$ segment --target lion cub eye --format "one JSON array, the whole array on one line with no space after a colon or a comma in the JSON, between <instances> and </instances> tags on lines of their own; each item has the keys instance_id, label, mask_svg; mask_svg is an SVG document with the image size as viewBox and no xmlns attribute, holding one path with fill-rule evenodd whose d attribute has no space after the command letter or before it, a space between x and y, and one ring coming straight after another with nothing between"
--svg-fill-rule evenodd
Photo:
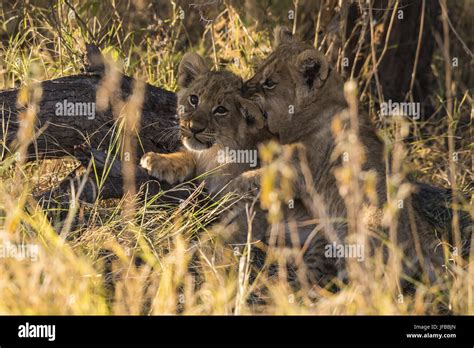
<instances>
[{"instance_id":1,"label":"lion cub eye","mask_svg":"<svg viewBox=\"0 0 474 348\"><path fill-rule=\"evenodd\" d=\"M197 95L190 95L188 99L189 102L191 106L196 107L197 107L198 103L199 103L199 99Z\"/></svg>"},{"instance_id":2,"label":"lion cub eye","mask_svg":"<svg viewBox=\"0 0 474 348\"><path fill-rule=\"evenodd\" d=\"M228 110L223 106L219 106L215 108L213 112L216 115L224 115L228 113Z\"/></svg>"},{"instance_id":3,"label":"lion cub eye","mask_svg":"<svg viewBox=\"0 0 474 348\"><path fill-rule=\"evenodd\" d=\"M276 85L276 83L270 79L267 78L263 84L263 88L268 89L273 89Z\"/></svg>"}]
</instances>

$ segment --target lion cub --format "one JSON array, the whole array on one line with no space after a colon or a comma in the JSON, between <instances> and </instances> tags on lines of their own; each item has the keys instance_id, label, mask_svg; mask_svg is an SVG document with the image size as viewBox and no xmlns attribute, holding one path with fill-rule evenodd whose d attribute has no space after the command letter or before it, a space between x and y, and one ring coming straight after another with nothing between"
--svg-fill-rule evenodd
<instances>
[{"instance_id":1,"label":"lion cub","mask_svg":"<svg viewBox=\"0 0 474 348\"><path fill-rule=\"evenodd\" d=\"M173 184L211 172L204 180L206 188L211 194L220 194L232 191L243 194L250 190L246 185L247 181L238 179L247 172L251 174L257 165L257 146L274 137L268 129L263 111L255 103L241 96L243 83L239 77L229 72L214 72L209 70L201 56L190 52L183 57L178 70L178 82L180 89L178 93L178 108L181 130L181 136L184 147L178 152L169 154L147 153L141 158L141 166L145 168L150 175ZM323 257L322 248L328 242L319 234L304 256L308 277L311 283L325 284L335 276L333 261ZM224 238L227 243L237 245L245 244L249 227L244 207L240 204L224 218ZM267 244L269 228L265 214L257 205L255 217L252 222L252 236L254 240L260 240ZM304 208L297 201L294 208L285 215L288 220L301 222L311 219ZM315 227L307 224L297 232L304 242ZM283 222L280 227L285 239L289 239L289 225ZM240 162L226 158L240 153Z\"/></svg>"},{"instance_id":2,"label":"lion cub","mask_svg":"<svg viewBox=\"0 0 474 348\"><path fill-rule=\"evenodd\" d=\"M341 165L341 158L333 159L336 143L331 130L331 125L336 116L348 108L343 91L343 81L336 71L331 69L324 54L308 44L294 41L288 31L280 28L276 30L277 47L255 74L245 85L246 96L258 102L267 115L268 126L271 132L278 135L279 140L282 145L298 147L304 149L312 179L312 187L324 202L327 214L330 218L342 222L334 223L333 227L339 237L343 242L347 241L347 209L343 195L338 186L334 170ZM404 252L405 270L408 275L424 270L432 282L444 263L443 248L437 247L439 242L434 230L420 213L420 208L413 199L411 208L409 204L398 212L397 244ZM384 145L378 137L367 114L361 112L358 117L359 129L359 138L367 158L361 170L373 172L376 176L376 203L366 200L359 218L363 220L371 231L381 231L382 208L387 201L386 176L384 157ZM251 179L253 185L258 177L259 170L255 170ZM249 177L247 172L241 179Z\"/></svg>"},{"instance_id":3,"label":"lion cub","mask_svg":"<svg viewBox=\"0 0 474 348\"><path fill-rule=\"evenodd\" d=\"M255 103L241 97L242 79L230 72L224 71L210 71L202 57L194 53L188 53L183 58L178 69L178 84L180 88L178 95L178 111L182 142L184 146L180 151L171 154L147 153L142 157L140 163L152 177L174 184L209 173L205 180L206 189L212 194L221 193L229 182L244 171L255 168L258 164L257 144L272 137L265 125L265 121L262 112Z\"/></svg>"}]
</instances>

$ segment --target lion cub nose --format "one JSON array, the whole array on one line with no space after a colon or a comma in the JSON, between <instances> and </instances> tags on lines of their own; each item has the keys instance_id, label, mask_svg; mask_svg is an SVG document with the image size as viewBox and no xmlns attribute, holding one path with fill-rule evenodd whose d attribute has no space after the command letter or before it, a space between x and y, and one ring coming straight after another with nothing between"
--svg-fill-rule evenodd
<instances>
[{"instance_id":1,"label":"lion cub nose","mask_svg":"<svg viewBox=\"0 0 474 348\"><path fill-rule=\"evenodd\" d=\"M189 127L192 132L192 133L197 134L203 132L206 128L204 125L194 121L190 121L189 126Z\"/></svg>"}]
</instances>

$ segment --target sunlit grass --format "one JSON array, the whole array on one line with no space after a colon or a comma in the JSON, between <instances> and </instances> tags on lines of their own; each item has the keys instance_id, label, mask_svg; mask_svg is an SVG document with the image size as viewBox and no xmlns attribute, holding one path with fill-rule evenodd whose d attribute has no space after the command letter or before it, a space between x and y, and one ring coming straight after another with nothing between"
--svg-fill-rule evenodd
<instances>
[{"instance_id":1,"label":"sunlit grass","mask_svg":"<svg viewBox=\"0 0 474 348\"><path fill-rule=\"evenodd\" d=\"M240 254L220 243L210 232L213 223L236 198L228 196L217 201L204 201L198 195L203 187L198 187L191 198L179 204L161 204L158 196L147 196L128 219L123 216L125 199L81 205L70 217L71 227L60 236L65 223L49 222L47 209L38 207L31 194L36 190L53 186L77 164L73 159L51 160L15 165L8 155L0 164L0 238L11 243L38 246L39 258L35 261L0 257L0 314L327 314L434 314L448 310L455 314L474 314L474 266L470 263L453 267L442 285L428 286L417 282L415 295L401 294L395 289L387 290L384 273L389 271L378 263L367 275L353 274L355 281L335 292L320 288L295 290L281 277L267 277L264 268L253 283L248 281L247 254ZM21 20L0 11L2 41L0 47L0 89L17 88L30 82L81 73L85 42L98 43L103 52L124 68L124 73L172 91L176 91L176 70L182 55L188 50L197 51L210 59L216 69L226 68L246 78L251 76L257 66L271 51L271 29L258 31L255 23L247 23L232 6L225 3L212 25L207 25L199 44L189 48L186 37L193 34L180 19L180 7L170 1L168 17L142 27L123 21L117 8L108 9L113 15L102 18L95 2L82 2L77 11L81 19L62 0L52 2L58 17L52 17L48 7L30 5L24 8ZM439 122L418 124L412 139L405 144L407 152L403 164L404 173L410 171L419 180L446 187L450 186L446 144L448 117ZM466 138L457 150L458 187L466 194L472 194L471 142ZM457 122L470 108L471 99L467 90L463 99L455 100L453 122ZM393 140L396 132L393 126L377 124L382 134ZM444 85L440 83L437 98L440 112L445 112ZM359 76L359 86L364 86L368 78L367 74ZM434 66L435 74L442 74L441 68ZM467 211L470 202L460 201ZM80 21L91 17L86 26ZM6 146L0 138L0 146Z\"/></svg>"}]
</instances>

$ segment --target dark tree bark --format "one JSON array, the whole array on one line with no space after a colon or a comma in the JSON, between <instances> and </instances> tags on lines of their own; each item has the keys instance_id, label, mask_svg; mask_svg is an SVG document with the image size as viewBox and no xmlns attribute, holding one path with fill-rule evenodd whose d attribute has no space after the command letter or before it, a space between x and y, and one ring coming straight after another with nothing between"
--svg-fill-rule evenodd
<instances>
[{"instance_id":1,"label":"dark tree bark","mask_svg":"<svg viewBox=\"0 0 474 348\"><path fill-rule=\"evenodd\" d=\"M77 147L74 152L74 155L82 164L72 172L56 187L51 190L35 194L35 198L43 205L65 208L69 203L73 197L72 190L79 201L87 203L93 203L99 198L104 199L119 198L123 196L123 189L122 162L112 155L108 156L106 152L98 150L81 147ZM137 165L135 168L136 187L141 187L146 184L146 192L148 196L153 196L164 191L168 192L160 197L160 202L171 203L178 203L187 198L192 190L191 184L186 185L182 185L178 188L173 188L173 186L165 182L158 182L147 174L146 170ZM97 183L96 177L101 178L106 178L101 186ZM89 173L85 168L90 168ZM91 161L94 162L92 167Z\"/></svg>"},{"instance_id":2,"label":"dark tree bark","mask_svg":"<svg viewBox=\"0 0 474 348\"><path fill-rule=\"evenodd\" d=\"M77 75L41 82L42 94L37 114L35 128L37 136L28 149L28 159L58 158L69 155L77 158L82 164L56 187L46 192L36 194L35 198L43 205L66 208L73 197L72 190L81 202L92 203L98 199L120 198L124 195L122 163L117 156L112 155L108 157L106 150L111 154L118 152L113 140L117 135L113 128L117 124L111 106L104 112L95 111L96 93L105 75L104 59L97 46L87 45L85 73ZM166 152L174 152L179 144L178 127L176 115L176 94L146 83L141 115L138 146L135 154L129 154L130 160L138 160L145 151ZM25 108L17 103L19 89L0 91L0 114L3 120L0 130L0 139L4 141L4 146L7 150L2 156L12 155L17 149L16 140L21 121L19 116ZM157 182L142 168L135 164L135 183L138 188L147 183L148 194L152 195L171 189L171 185ZM95 112L93 117L86 113L69 116L58 115L58 103L64 105L65 101L73 103L93 103ZM125 101L133 92L134 80L127 76L121 75L119 92L117 97ZM172 193L162 196L161 201L170 202L177 202L189 196L189 187L174 189ZM90 163L93 157L94 170L87 172ZM96 177L105 178L99 188Z\"/></svg>"},{"instance_id":3,"label":"dark tree bark","mask_svg":"<svg viewBox=\"0 0 474 348\"><path fill-rule=\"evenodd\" d=\"M39 107L35 129L45 129L29 147L29 159L55 158L72 155L75 146L85 144L95 149L108 149L113 137L112 127L115 121L111 108L103 112L95 112L95 119L90 119L86 116L57 116L57 103L96 103L96 93L103 76L103 67L99 50L93 46L88 46L88 73L60 78L40 83L43 91ZM138 158L146 151L169 152L175 151L179 141L176 114L176 94L146 83L144 100L141 118L140 139L136 154ZM18 89L0 91L0 114L7 128L0 127L0 139L5 139L9 153L15 152L15 139L20 124L18 117L22 109L17 103ZM134 79L122 75L121 80L120 98L125 100L132 94Z\"/></svg>"},{"instance_id":4,"label":"dark tree bark","mask_svg":"<svg viewBox=\"0 0 474 348\"><path fill-rule=\"evenodd\" d=\"M431 116L434 110L429 96L432 95L433 79L430 65L432 61L435 44L433 33L438 30L440 23L438 19L440 8L438 1L425 1L424 15L422 9L422 0L401 0L396 11L386 52L378 67L378 75L385 101L391 99L394 102L401 102L409 100L410 85L415 64L417 48L419 37L421 20L423 13L423 25L420 50L416 66L416 72L412 92L413 102L421 102L421 119L426 119ZM389 22L393 13L395 1L391 2L384 0L374 0L372 8L374 23L375 47L378 60L383 50L388 33ZM364 3L362 7L357 3L352 3L348 10L346 33L346 37L348 37L362 16L361 9L368 12L368 5ZM364 59L356 59L355 55L360 27L356 36L349 42L346 53L351 63L344 73L347 74L355 63L355 77L363 66ZM364 44L361 51L361 57L366 57L371 54L370 39L370 27L367 26ZM372 79L373 90L375 91L375 79Z\"/></svg>"},{"instance_id":5,"label":"dark tree bark","mask_svg":"<svg viewBox=\"0 0 474 348\"><path fill-rule=\"evenodd\" d=\"M389 50L379 66L380 78L385 99L400 102L405 100L409 92L413 69L415 65L417 47L419 39L420 26L422 17L422 0L412 1L402 0L398 11L403 11L403 19L395 19L389 42ZM432 93L432 78L431 65L435 44L433 33L439 26L440 5L438 1L426 1L425 4L421 42L418 60L416 66L416 73L412 92L414 101L422 104L422 118L427 119L434 111L429 98Z\"/></svg>"}]
</instances>

